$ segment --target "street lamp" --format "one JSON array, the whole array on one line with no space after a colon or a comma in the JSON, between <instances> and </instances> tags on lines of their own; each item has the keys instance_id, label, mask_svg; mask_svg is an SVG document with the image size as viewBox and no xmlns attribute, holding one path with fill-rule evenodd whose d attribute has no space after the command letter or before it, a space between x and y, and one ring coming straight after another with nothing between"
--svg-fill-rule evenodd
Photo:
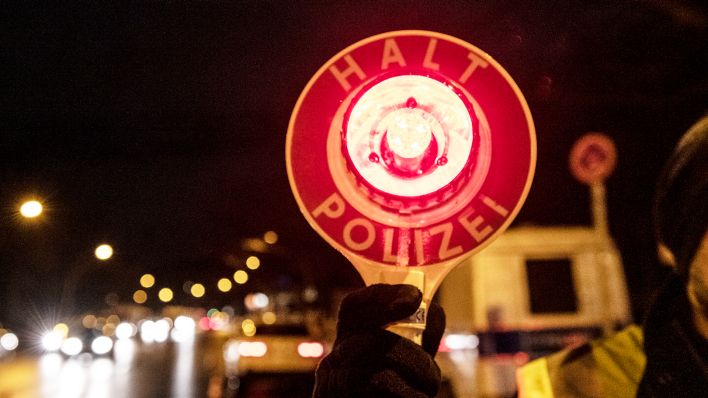
<instances>
[{"instance_id":1,"label":"street lamp","mask_svg":"<svg viewBox=\"0 0 708 398\"><path fill-rule=\"evenodd\" d=\"M158 297L161 301L166 303L171 301L174 297L173 292L170 288L161 288L158 294Z\"/></svg>"},{"instance_id":2,"label":"street lamp","mask_svg":"<svg viewBox=\"0 0 708 398\"><path fill-rule=\"evenodd\" d=\"M144 274L140 279L140 285L145 288L149 288L153 286L155 283L155 279L153 275L151 274Z\"/></svg>"},{"instance_id":3,"label":"street lamp","mask_svg":"<svg viewBox=\"0 0 708 398\"><path fill-rule=\"evenodd\" d=\"M245 271L241 270L237 270L234 274L233 277L234 281L239 284L244 284L246 283L248 279L248 275Z\"/></svg>"},{"instance_id":4,"label":"street lamp","mask_svg":"<svg viewBox=\"0 0 708 398\"><path fill-rule=\"evenodd\" d=\"M218 289L222 292L226 293L232 289L232 284L230 280L226 278L222 278L218 281L217 285Z\"/></svg>"},{"instance_id":5,"label":"street lamp","mask_svg":"<svg viewBox=\"0 0 708 398\"><path fill-rule=\"evenodd\" d=\"M39 216L43 211L43 205L39 201L35 200L28 200L23 203L20 207L19 211L22 216L29 219L35 218Z\"/></svg>"},{"instance_id":6,"label":"street lamp","mask_svg":"<svg viewBox=\"0 0 708 398\"><path fill-rule=\"evenodd\" d=\"M246 267L252 270L256 270L260 265L260 260L258 257L254 256L249 256L246 261Z\"/></svg>"},{"instance_id":7,"label":"street lamp","mask_svg":"<svg viewBox=\"0 0 708 398\"><path fill-rule=\"evenodd\" d=\"M278 234L274 231L268 231L264 233L263 240L267 243L272 245L273 244L277 243L278 239Z\"/></svg>"},{"instance_id":8,"label":"street lamp","mask_svg":"<svg viewBox=\"0 0 708 398\"><path fill-rule=\"evenodd\" d=\"M110 259L113 255L113 248L108 244L102 244L95 248L95 255L99 260L103 260L104 261Z\"/></svg>"},{"instance_id":9,"label":"street lamp","mask_svg":"<svg viewBox=\"0 0 708 398\"><path fill-rule=\"evenodd\" d=\"M200 283L196 283L192 285L190 290L192 295L196 298L200 298L204 296L205 292L205 286Z\"/></svg>"}]
</instances>

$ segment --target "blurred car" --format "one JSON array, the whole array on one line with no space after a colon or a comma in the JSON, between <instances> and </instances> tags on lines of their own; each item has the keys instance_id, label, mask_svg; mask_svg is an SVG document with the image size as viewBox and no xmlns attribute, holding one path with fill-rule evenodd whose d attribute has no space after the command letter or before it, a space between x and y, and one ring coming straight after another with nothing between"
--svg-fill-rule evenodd
<instances>
[{"instance_id":1,"label":"blurred car","mask_svg":"<svg viewBox=\"0 0 708 398\"><path fill-rule=\"evenodd\" d=\"M329 349L329 345L320 337L316 336L303 324L280 324L264 325L255 326L251 336L240 336L229 339L224 345L223 351L225 363L226 381L226 397L311 397L314 382L314 372L319 361Z\"/></svg>"}]
</instances>

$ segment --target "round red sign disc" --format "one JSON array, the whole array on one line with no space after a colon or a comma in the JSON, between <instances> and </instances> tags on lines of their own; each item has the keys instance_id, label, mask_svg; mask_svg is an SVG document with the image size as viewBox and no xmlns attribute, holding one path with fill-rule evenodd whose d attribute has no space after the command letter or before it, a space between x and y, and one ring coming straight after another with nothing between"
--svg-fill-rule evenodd
<instances>
[{"instance_id":1,"label":"round red sign disc","mask_svg":"<svg viewBox=\"0 0 708 398\"><path fill-rule=\"evenodd\" d=\"M604 182L611 174L616 166L617 158L616 148L611 138L601 133L588 133L580 138L572 147L569 159L569 163L570 169L575 178L584 183L590 185Z\"/></svg>"},{"instance_id":2,"label":"round red sign disc","mask_svg":"<svg viewBox=\"0 0 708 398\"><path fill-rule=\"evenodd\" d=\"M422 266L447 262L481 249L510 224L522 205L532 182L536 158L535 130L528 106L518 87L505 70L488 55L471 44L450 36L428 31L396 31L371 37L349 46L324 64L311 79L298 99L289 124L286 146L286 161L289 180L299 206L311 226L332 245L345 254L383 265Z\"/></svg>"}]
</instances>

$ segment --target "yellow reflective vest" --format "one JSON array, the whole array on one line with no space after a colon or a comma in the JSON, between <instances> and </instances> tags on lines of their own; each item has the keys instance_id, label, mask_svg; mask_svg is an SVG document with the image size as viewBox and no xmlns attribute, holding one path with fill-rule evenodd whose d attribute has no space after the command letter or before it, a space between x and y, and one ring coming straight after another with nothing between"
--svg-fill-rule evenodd
<instances>
[{"instance_id":1,"label":"yellow reflective vest","mask_svg":"<svg viewBox=\"0 0 708 398\"><path fill-rule=\"evenodd\" d=\"M646 365L646 357L643 350L643 330L635 324L611 336L596 340L579 347L562 351L530 362L517 371L518 398L543 398L586 397L618 398L635 397Z\"/></svg>"}]
</instances>

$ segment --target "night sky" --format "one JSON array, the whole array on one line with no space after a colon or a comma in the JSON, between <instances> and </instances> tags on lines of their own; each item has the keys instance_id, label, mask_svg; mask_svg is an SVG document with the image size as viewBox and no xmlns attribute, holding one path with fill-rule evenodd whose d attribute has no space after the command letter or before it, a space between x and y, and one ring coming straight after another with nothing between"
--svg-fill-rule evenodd
<instances>
[{"instance_id":1,"label":"night sky","mask_svg":"<svg viewBox=\"0 0 708 398\"><path fill-rule=\"evenodd\" d=\"M602 131L615 140L619 156L617 169L607 182L610 230L622 252L636 314L641 314L660 276L652 242L650 202L655 177L677 138L708 109L708 8L693 1L544 2L538 6L526 1L467 1L317 2L144 1L131 4L3 7L0 29L0 211L0 323L10 324L23 312L40 318L46 312L65 312L67 277L79 274L76 299L78 310L102 308L107 295L128 303L142 273L149 272L178 293L177 304L197 304L180 292L185 280L212 284L243 262L242 241L273 229L281 236L276 249L264 256L262 275L253 281L253 288L283 289L314 284L323 292L362 284L352 267L309 227L293 199L285 168L285 137L291 112L300 93L317 69L340 50L370 35L401 29L426 29L456 36L486 51L508 71L526 96L537 129L538 163L533 187L514 225L590 225L588 189L573 179L567 167L567 155L574 141L588 131ZM40 197L48 208L39 221L28 222L17 215L17 206L25 196ZM109 264L96 264L92 248L105 240L117 250ZM207 298L201 304L224 305L240 293L227 298Z\"/></svg>"}]
</instances>

